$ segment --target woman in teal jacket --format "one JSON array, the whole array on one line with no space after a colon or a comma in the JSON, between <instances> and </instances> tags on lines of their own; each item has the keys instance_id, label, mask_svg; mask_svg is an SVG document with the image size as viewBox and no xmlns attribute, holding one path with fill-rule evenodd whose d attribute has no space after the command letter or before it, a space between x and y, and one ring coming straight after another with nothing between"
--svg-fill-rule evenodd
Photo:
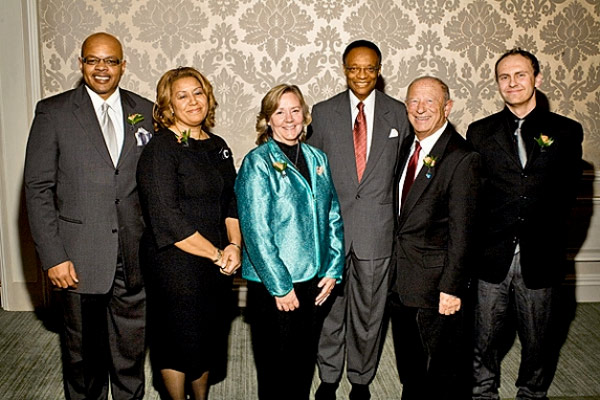
<instances>
[{"instance_id":1,"label":"woman in teal jacket","mask_svg":"<svg viewBox=\"0 0 600 400\"><path fill-rule=\"evenodd\" d=\"M244 240L242 269L244 278L248 280L247 319L250 324L257 375L260 400L279 399L308 399L315 365L317 345L325 310L322 306L326 301L334 286L341 281L344 262L343 229L339 205L326 156L322 151L303 143L306 127L312 120L299 87L291 85L279 85L270 90L263 99L261 110L257 118L258 146L245 157L235 185L241 229Z\"/></svg>"}]
</instances>

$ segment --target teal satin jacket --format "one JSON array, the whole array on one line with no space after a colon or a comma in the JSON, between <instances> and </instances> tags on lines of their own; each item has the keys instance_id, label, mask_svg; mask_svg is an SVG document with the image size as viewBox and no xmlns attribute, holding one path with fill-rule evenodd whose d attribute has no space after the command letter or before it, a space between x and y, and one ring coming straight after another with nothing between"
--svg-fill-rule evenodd
<instances>
[{"instance_id":1,"label":"teal satin jacket","mask_svg":"<svg viewBox=\"0 0 600 400\"><path fill-rule=\"evenodd\" d=\"M344 249L343 226L338 198L332 181L328 161L324 152L302 142L301 147L309 170L312 188L273 140L269 140L246 155L235 183L239 217L244 243L242 277L248 280L263 283L271 295L281 297L293 290L293 283L307 281L316 276L334 278L340 283L344 266Z\"/></svg>"}]
</instances>

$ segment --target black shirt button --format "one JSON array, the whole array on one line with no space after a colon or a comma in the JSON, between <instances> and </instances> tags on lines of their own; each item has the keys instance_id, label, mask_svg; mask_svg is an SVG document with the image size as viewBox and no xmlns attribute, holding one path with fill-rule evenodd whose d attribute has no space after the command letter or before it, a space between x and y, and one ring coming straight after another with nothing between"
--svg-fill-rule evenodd
<instances>
[{"instance_id":1,"label":"black shirt button","mask_svg":"<svg viewBox=\"0 0 600 400\"><path fill-rule=\"evenodd\" d=\"M120 202L120 200L119 199L115 199L115 204L119 204Z\"/></svg>"}]
</instances>

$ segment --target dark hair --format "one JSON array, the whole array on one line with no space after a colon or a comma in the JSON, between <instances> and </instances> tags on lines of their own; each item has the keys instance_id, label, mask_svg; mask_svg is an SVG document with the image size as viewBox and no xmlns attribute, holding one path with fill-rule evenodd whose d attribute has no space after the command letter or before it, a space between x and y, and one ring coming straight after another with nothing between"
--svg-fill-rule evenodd
<instances>
[{"instance_id":1,"label":"dark hair","mask_svg":"<svg viewBox=\"0 0 600 400\"><path fill-rule=\"evenodd\" d=\"M417 78L410 83L407 89L407 96L412 86L416 83L422 80L432 80L436 82L440 85L442 90L444 94L444 99L447 103L450 99L450 94L448 85L446 84L440 79L436 77L430 76L423 76L418 78Z\"/></svg>"},{"instance_id":2,"label":"dark hair","mask_svg":"<svg viewBox=\"0 0 600 400\"><path fill-rule=\"evenodd\" d=\"M497 61L495 65L495 75L496 81L498 78L498 66L500 62L504 59L509 56L516 55L520 55L524 57L529 60L531 64L533 69L534 77L537 77L540 71L539 63L537 58L531 53L527 51L520 48L514 48L504 53Z\"/></svg>"},{"instance_id":3,"label":"dark hair","mask_svg":"<svg viewBox=\"0 0 600 400\"><path fill-rule=\"evenodd\" d=\"M256 144L259 145L265 143L272 135L272 131L268 123L271 117L275 112L279 106L279 103L282 96L287 93L291 93L295 94L299 101L302 108L303 116L303 124L305 128L310 124L312 120L307 103L305 101L301 91L296 85L281 84L272 88L263 98L261 102L261 109L257 116L256 128L257 136ZM304 129L298 140L303 141L306 137L306 129Z\"/></svg>"},{"instance_id":4,"label":"dark hair","mask_svg":"<svg viewBox=\"0 0 600 400\"><path fill-rule=\"evenodd\" d=\"M204 93L206 94L208 102L208 112L202 124L202 128L210 128L214 127L215 121L215 110L218 105L214 96L212 86L208 80L198 71L191 67L179 67L167 71L160 79L157 85L157 94L154 106L153 113L154 120L161 126L167 128L175 123L175 118L171 107L172 85L179 79L190 77L195 78L199 82Z\"/></svg>"},{"instance_id":5,"label":"dark hair","mask_svg":"<svg viewBox=\"0 0 600 400\"><path fill-rule=\"evenodd\" d=\"M381 64L382 60L382 55L380 50L377 45L370 41L366 40L356 40L348 45L344 51L342 59L344 65L345 65L347 57L351 50L358 48L368 48L374 51L378 58L378 64Z\"/></svg>"}]
</instances>

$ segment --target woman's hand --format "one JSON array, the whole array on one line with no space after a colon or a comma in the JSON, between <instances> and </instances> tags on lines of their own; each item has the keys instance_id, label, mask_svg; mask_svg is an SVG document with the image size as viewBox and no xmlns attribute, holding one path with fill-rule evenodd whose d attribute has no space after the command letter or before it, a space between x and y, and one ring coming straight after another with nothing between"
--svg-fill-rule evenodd
<instances>
[{"instance_id":1,"label":"woman's hand","mask_svg":"<svg viewBox=\"0 0 600 400\"><path fill-rule=\"evenodd\" d=\"M289 293L282 297L275 296L275 300L278 311L293 311L298 308L300 305L293 288Z\"/></svg>"},{"instance_id":2,"label":"woman's hand","mask_svg":"<svg viewBox=\"0 0 600 400\"><path fill-rule=\"evenodd\" d=\"M321 289L321 291L317 297L316 296L315 305L319 306L323 304L327 299L333 290L336 283L336 279L327 277L323 277L320 281L318 285Z\"/></svg>"},{"instance_id":3,"label":"woman's hand","mask_svg":"<svg viewBox=\"0 0 600 400\"><path fill-rule=\"evenodd\" d=\"M229 276L235 274L241 265L241 249L239 245L233 244L228 244L223 251L222 262L221 260L220 269L221 273Z\"/></svg>"}]
</instances>

